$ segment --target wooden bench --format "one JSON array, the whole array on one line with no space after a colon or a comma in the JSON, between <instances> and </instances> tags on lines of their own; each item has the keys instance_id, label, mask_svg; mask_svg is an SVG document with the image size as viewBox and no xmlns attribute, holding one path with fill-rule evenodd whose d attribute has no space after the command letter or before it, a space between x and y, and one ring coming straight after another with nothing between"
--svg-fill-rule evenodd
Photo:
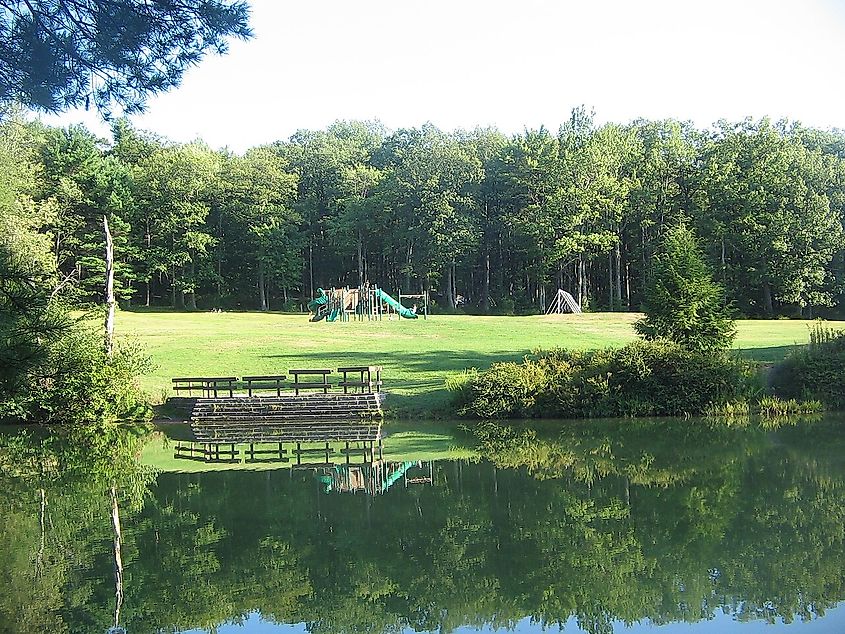
<instances>
[{"instance_id":1,"label":"wooden bench","mask_svg":"<svg viewBox=\"0 0 845 634\"><path fill-rule=\"evenodd\" d=\"M322 389L325 395L332 388L328 381L328 376L333 371L329 369L292 369L287 372L294 377L293 390L298 397L300 389ZM300 376L317 376L321 377L322 381L300 381Z\"/></svg>"},{"instance_id":2,"label":"wooden bench","mask_svg":"<svg viewBox=\"0 0 845 634\"><path fill-rule=\"evenodd\" d=\"M173 388L176 393L187 391L190 397L195 390L201 392L203 396L209 397L211 396L218 397L218 391L228 391L230 397L233 397L234 384L238 377L184 377L182 378L172 378Z\"/></svg>"},{"instance_id":3,"label":"wooden bench","mask_svg":"<svg viewBox=\"0 0 845 634\"><path fill-rule=\"evenodd\" d=\"M283 382L287 380L287 375L263 375L259 376L246 376L242 377L242 382L246 384L248 396L252 397L253 391L264 390L275 390L277 396L281 396L281 390Z\"/></svg>"},{"instance_id":4,"label":"wooden bench","mask_svg":"<svg viewBox=\"0 0 845 634\"><path fill-rule=\"evenodd\" d=\"M379 392L382 384L381 377L382 366L352 366L348 367L337 368L338 373L343 373L343 379L337 385L343 388L345 395L351 387L353 392L359 390L363 393ZM359 380L350 380L348 374L359 374Z\"/></svg>"}]
</instances>

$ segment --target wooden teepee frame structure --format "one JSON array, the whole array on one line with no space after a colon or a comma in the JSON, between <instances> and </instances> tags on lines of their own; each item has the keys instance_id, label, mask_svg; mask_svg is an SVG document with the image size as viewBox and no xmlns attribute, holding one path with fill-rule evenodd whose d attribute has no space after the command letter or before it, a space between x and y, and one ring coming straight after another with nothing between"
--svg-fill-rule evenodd
<instances>
[{"instance_id":1,"label":"wooden teepee frame structure","mask_svg":"<svg viewBox=\"0 0 845 634\"><path fill-rule=\"evenodd\" d=\"M557 293L549 305L546 311L546 314L553 314L574 313L578 314L582 313L581 307L579 305L570 293L562 289L558 289Z\"/></svg>"}]
</instances>

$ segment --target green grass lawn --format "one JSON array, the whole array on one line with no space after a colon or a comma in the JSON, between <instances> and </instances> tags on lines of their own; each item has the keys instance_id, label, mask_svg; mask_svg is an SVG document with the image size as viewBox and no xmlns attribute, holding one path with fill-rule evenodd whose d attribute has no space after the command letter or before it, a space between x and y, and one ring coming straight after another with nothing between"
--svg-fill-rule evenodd
<instances>
[{"instance_id":1,"label":"green grass lawn","mask_svg":"<svg viewBox=\"0 0 845 634\"><path fill-rule=\"evenodd\" d=\"M408 414L436 411L445 407L449 397L443 385L447 376L469 367L485 368L495 361L518 360L533 349L557 347L590 348L620 345L636 338L632 326L638 314L618 313L516 317L445 315L416 320L328 323L310 323L307 315L270 313L211 313L119 312L116 321L118 335L138 340L152 357L156 368L142 379L142 386L160 403L170 392L172 376L217 376L261 374L284 374L289 368L376 364L384 366L384 388L392 394L386 405L391 411ZM755 321L738 321L738 335L735 345L744 356L761 361L778 361L795 345L807 343L809 322L793 320Z\"/></svg>"}]
</instances>

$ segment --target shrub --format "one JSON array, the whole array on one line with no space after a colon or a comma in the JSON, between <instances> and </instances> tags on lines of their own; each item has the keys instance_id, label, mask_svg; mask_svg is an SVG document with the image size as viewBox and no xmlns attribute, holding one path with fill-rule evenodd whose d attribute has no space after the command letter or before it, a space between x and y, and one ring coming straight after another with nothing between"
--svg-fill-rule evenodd
<instances>
[{"instance_id":1,"label":"shrub","mask_svg":"<svg viewBox=\"0 0 845 634\"><path fill-rule=\"evenodd\" d=\"M547 379L543 367L533 361L527 360L523 363L495 363L486 373L470 374L458 393L458 413L463 416L482 418L508 418L531 417L535 415L536 398L547 388Z\"/></svg>"},{"instance_id":2,"label":"shrub","mask_svg":"<svg viewBox=\"0 0 845 634\"><path fill-rule=\"evenodd\" d=\"M97 329L75 326L51 346L48 359L29 375L19 390L0 402L0 419L24 422L96 425L121 419L145 417L148 413L147 404L137 385L137 376L149 369L149 360L134 344L120 343L115 347L112 357L108 358L103 350L102 337Z\"/></svg>"},{"instance_id":3,"label":"shrub","mask_svg":"<svg viewBox=\"0 0 845 634\"><path fill-rule=\"evenodd\" d=\"M559 350L538 353L521 364L511 363L496 364L488 371L468 375L458 394L458 414L481 418L527 417L570 418L614 416L695 415L711 411L721 405L746 399L754 394L757 388L749 365L721 351L692 351L669 341L639 341L620 348L588 352Z\"/></svg>"},{"instance_id":4,"label":"shrub","mask_svg":"<svg viewBox=\"0 0 845 634\"><path fill-rule=\"evenodd\" d=\"M818 323L812 328L810 336L810 344L796 351L772 370L771 382L774 393L781 398L804 399L818 400L830 408L845 408L845 348L845 332L832 329L822 323Z\"/></svg>"}]
</instances>

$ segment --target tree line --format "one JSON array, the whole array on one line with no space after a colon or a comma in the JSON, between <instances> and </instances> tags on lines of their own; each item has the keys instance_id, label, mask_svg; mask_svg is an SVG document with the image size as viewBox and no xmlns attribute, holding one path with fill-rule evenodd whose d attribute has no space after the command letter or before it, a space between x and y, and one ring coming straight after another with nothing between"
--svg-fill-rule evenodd
<instances>
[{"instance_id":1,"label":"tree line","mask_svg":"<svg viewBox=\"0 0 845 634\"><path fill-rule=\"evenodd\" d=\"M439 307L487 312L538 311L545 307L559 287L569 291L585 308L597 310L640 310L653 257L667 228L683 223L695 230L702 249L736 314L751 316L842 314L845 273L845 134L767 120L721 121L706 131L676 120L596 124L591 113L578 107L556 132L541 127L510 136L491 128L446 133L432 125L389 131L377 122L337 122L322 130L300 130L288 139L238 153L210 149L202 140L180 145L133 128L125 119L113 122L111 141L104 141L82 127L54 128L9 117L0 126L1 193L34 233L47 240L61 276L79 303L101 303L104 274L102 216L107 215L114 234L117 296L125 306L170 306L174 308L299 309L318 287L372 283L409 293L428 290Z\"/></svg>"}]
</instances>

